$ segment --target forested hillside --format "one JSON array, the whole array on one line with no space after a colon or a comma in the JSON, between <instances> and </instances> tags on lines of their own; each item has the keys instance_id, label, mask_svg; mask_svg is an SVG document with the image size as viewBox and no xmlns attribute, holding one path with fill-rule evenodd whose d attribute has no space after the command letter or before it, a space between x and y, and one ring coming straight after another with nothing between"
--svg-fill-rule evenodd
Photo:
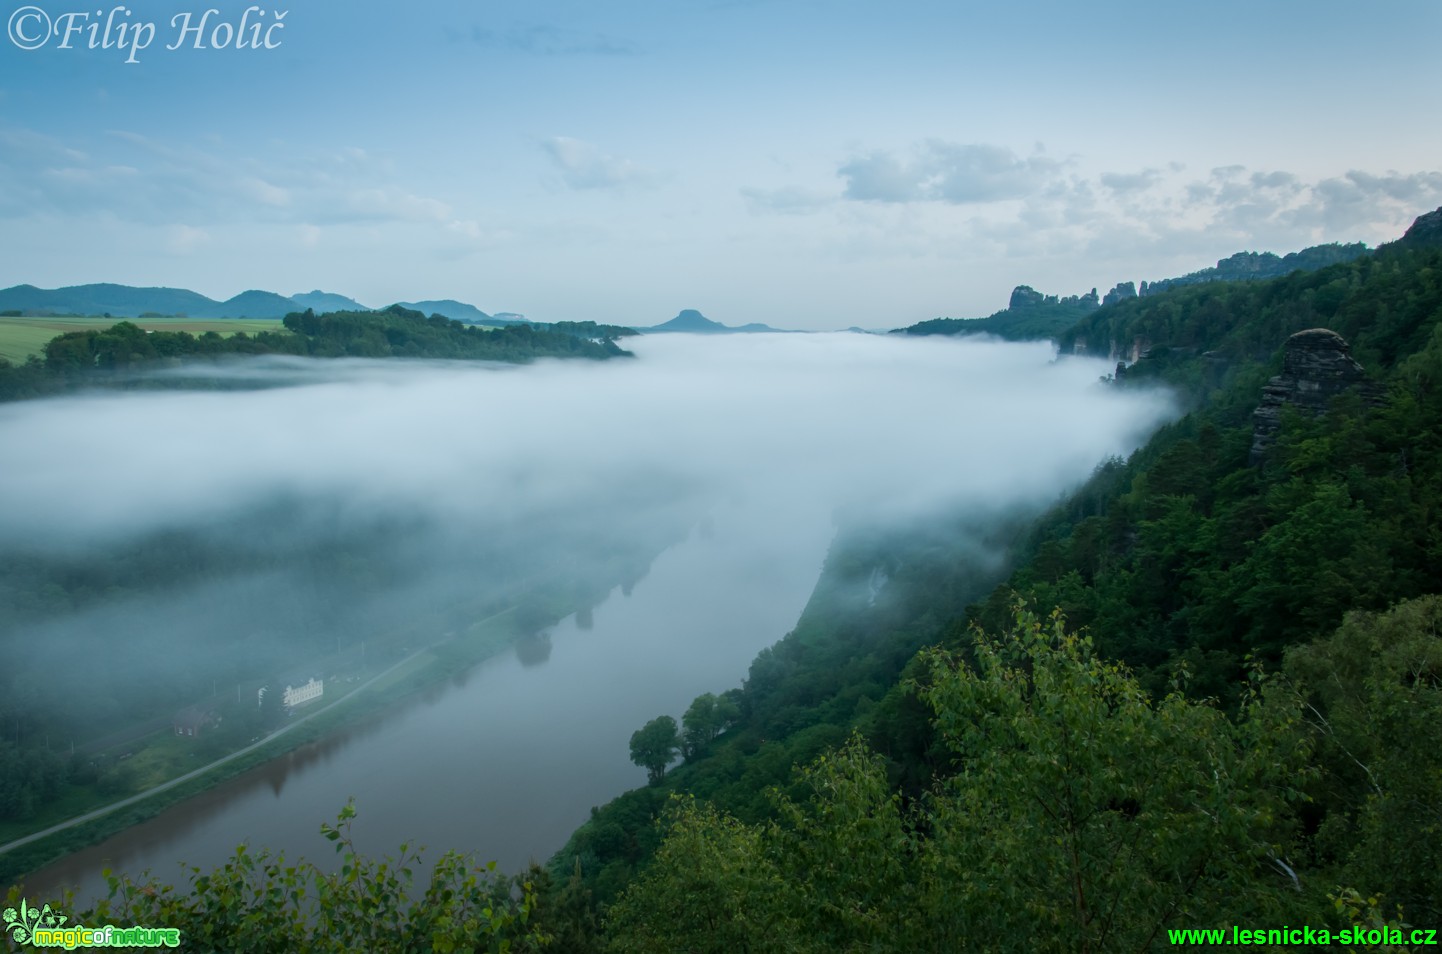
<instances>
[{"instance_id":1,"label":"forested hillside","mask_svg":"<svg viewBox=\"0 0 1442 954\"><path fill-rule=\"evenodd\" d=\"M1219 261L1216 266L1196 271L1180 277L1141 283L1140 295L1157 294L1171 287L1219 281L1244 281L1279 277L1295 271L1312 271L1341 262L1349 261L1367 254L1368 249L1364 243L1331 243L1280 256L1272 253L1240 252Z\"/></svg>"},{"instance_id":2,"label":"forested hillside","mask_svg":"<svg viewBox=\"0 0 1442 954\"><path fill-rule=\"evenodd\" d=\"M1098 309L1062 340L1147 344L1116 386L1170 385L1183 391L1193 410L1128 459L1105 462L1088 484L1019 539L1012 576L963 614L948 609L983 574L956 561L936 563L931 584L899 603L860 653L848 636L866 616L839 610L819 632L809 629L829 597L821 590L798 630L755 663L727 734L659 783L602 808L556 860L557 873L576 863L608 915L612 949L951 949L1143 950L1164 945L1167 930L1228 924L1434 924L1438 918L1442 752L1442 649L1436 593L1441 592L1442 408L1442 251L1395 245L1369 257L1268 282L1191 286ZM1287 409L1277 441L1253 464L1254 413L1290 334L1320 325L1345 335L1375 383L1341 393L1322 417ZM880 549L838 547L866 568L885 563ZM906 663L904 635L944 647ZM797 740L825 738L838 748L812 762ZM838 685L820 700L799 689L826 672ZM777 659L802 660L783 679L774 679ZM858 657L876 665L857 679Z\"/></svg>"}]
</instances>

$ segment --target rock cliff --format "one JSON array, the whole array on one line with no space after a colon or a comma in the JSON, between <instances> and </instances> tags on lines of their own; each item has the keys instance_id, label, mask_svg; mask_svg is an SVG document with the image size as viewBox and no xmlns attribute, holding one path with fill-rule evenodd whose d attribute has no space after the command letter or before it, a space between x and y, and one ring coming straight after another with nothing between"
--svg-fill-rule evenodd
<instances>
[{"instance_id":1,"label":"rock cliff","mask_svg":"<svg viewBox=\"0 0 1442 954\"><path fill-rule=\"evenodd\" d=\"M1102 303L1106 305L1125 300L1138 297L1134 282L1129 282L1118 283L1103 299Z\"/></svg>"},{"instance_id":2,"label":"rock cliff","mask_svg":"<svg viewBox=\"0 0 1442 954\"><path fill-rule=\"evenodd\" d=\"M1041 293L1026 285L1021 285L1014 288L1009 299L1008 310L1016 310L1043 305L1046 297Z\"/></svg>"},{"instance_id":3,"label":"rock cliff","mask_svg":"<svg viewBox=\"0 0 1442 954\"><path fill-rule=\"evenodd\" d=\"M1400 240L1404 246L1427 246L1442 245L1442 208L1418 217Z\"/></svg>"},{"instance_id":4,"label":"rock cliff","mask_svg":"<svg viewBox=\"0 0 1442 954\"><path fill-rule=\"evenodd\" d=\"M1363 389L1371 399L1377 396L1375 383L1371 382L1362 366L1351 357L1349 345L1341 336L1327 329L1317 328L1295 333L1286 341L1282 374L1274 377L1264 386L1262 399L1254 414L1254 434L1250 457L1252 464L1258 463L1275 440L1280 429L1283 409L1289 406L1314 415L1323 413L1331 399L1343 391L1355 386Z\"/></svg>"}]
</instances>

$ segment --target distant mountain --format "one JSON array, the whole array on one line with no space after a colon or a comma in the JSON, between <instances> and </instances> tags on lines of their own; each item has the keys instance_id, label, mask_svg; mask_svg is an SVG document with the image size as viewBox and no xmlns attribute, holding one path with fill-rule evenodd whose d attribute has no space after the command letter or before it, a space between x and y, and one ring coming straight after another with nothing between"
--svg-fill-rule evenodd
<instances>
[{"instance_id":1,"label":"distant mountain","mask_svg":"<svg viewBox=\"0 0 1442 954\"><path fill-rule=\"evenodd\" d=\"M218 313L211 315L189 315L194 317L282 318L293 311L304 311L293 300L275 293L258 290L248 290L220 304Z\"/></svg>"},{"instance_id":2,"label":"distant mountain","mask_svg":"<svg viewBox=\"0 0 1442 954\"><path fill-rule=\"evenodd\" d=\"M184 315L191 317L221 317L223 308L221 303L189 290L160 287L142 288L106 283L64 287L51 290L41 289L31 285L20 285L0 290L0 310L62 314L97 315L109 314L119 317L138 317L143 314Z\"/></svg>"},{"instance_id":3,"label":"distant mountain","mask_svg":"<svg viewBox=\"0 0 1442 954\"><path fill-rule=\"evenodd\" d=\"M687 309L682 311L674 318L660 325L636 329L644 334L681 332L686 333L713 334L775 332L779 330L760 323L750 323L736 328L708 319L698 311L693 309Z\"/></svg>"},{"instance_id":4,"label":"distant mountain","mask_svg":"<svg viewBox=\"0 0 1442 954\"><path fill-rule=\"evenodd\" d=\"M447 318L469 324L489 324L496 323L497 319L479 310L473 305L455 300L447 299L445 300L428 300L411 303L407 302L396 303L404 308L421 312L426 315L439 314ZM502 321L501 323L515 323Z\"/></svg>"},{"instance_id":5,"label":"distant mountain","mask_svg":"<svg viewBox=\"0 0 1442 954\"><path fill-rule=\"evenodd\" d=\"M318 314L341 312L369 312L373 310L344 295L316 290L288 297L268 291L250 290L220 302L190 290L164 287L140 287L104 283L62 287L51 291L24 284L0 290L0 310L34 314L79 315L108 315L118 318L136 318L149 315L186 317L200 319L237 318L282 318L291 313L311 310ZM501 326L525 323L525 316L509 312L491 316L467 303L449 299L397 303L403 308L427 315L437 314L469 324Z\"/></svg>"},{"instance_id":6,"label":"distant mountain","mask_svg":"<svg viewBox=\"0 0 1442 954\"><path fill-rule=\"evenodd\" d=\"M162 287L137 287L108 283L98 283L47 290L30 285L20 285L0 290L0 310L45 314L110 315L117 318L133 318L149 315L178 316L201 319L232 318L281 318L290 312L306 310L290 298L268 291L248 290L221 303L191 290Z\"/></svg>"},{"instance_id":7,"label":"distant mountain","mask_svg":"<svg viewBox=\"0 0 1442 954\"><path fill-rule=\"evenodd\" d=\"M296 310L310 309L318 314L341 311L367 311L372 310L352 299L343 295L315 290L310 292L292 295L290 299L297 306Z\"/></svg>"}]
</instances>

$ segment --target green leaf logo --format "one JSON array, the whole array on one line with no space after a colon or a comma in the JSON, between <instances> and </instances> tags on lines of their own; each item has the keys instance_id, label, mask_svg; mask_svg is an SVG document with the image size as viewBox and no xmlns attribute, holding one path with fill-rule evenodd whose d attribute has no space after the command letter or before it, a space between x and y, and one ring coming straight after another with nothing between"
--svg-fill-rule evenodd
<instances>
[{"instance_id":1,"label":"green leaf logo","mask_svg":"<svg viewBox=\"0 0 1442 954\"><path fill-rule=\"evenodd\" d=\"M49 928L60 927L67 920L66 916L54 913L48 903L39 909L29 906L27 901L22 899L19 911L13 908L7 908L3 913L5 928L17 943L24 944L31 939L36 928L42 927Z\"/></svg>"}]
</instances>

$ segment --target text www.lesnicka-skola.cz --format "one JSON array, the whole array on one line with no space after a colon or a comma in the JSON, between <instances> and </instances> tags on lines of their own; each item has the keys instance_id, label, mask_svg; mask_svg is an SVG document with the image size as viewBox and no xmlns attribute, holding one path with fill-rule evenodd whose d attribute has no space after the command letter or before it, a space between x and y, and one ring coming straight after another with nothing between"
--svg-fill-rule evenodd
<instances>
[{"instance_id":1,"label":"text www.lesnicka-skola.cz","mask_svg":"<svg viewBox=\"0 0 1442 954\"><path fill-rule=\"evenodd\" d=\"M1388 927L1371 928L1356 926L1338 931L1305 927L1288 927L1265 929L1251 929L1234 925L1229 929L1168 929L1168 939L1172 945L1293 945L1298 946L1321 945L1364 945L1373 946L1411 944L1417 946L1438 945L1438 931L1434 929L1419 929Z\"/></svg>"}]
</instances>

